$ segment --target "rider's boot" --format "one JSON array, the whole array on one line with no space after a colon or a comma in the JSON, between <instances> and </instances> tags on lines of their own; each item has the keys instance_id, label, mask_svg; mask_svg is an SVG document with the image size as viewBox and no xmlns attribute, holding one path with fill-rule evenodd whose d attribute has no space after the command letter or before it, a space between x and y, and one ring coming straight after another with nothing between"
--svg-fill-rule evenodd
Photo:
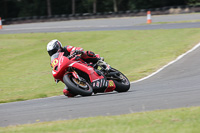
<instances>
[{"instance_id":1,"label":"rider's boot","mask_svg":"<svg viewBox=\"0 0 200 133\"><path fill-rule=\"evenodd\" d=\"M63 94L68 97L72 97L77 96L71 93L66 89L63 89Z\"/></svg>"}]
</instances>

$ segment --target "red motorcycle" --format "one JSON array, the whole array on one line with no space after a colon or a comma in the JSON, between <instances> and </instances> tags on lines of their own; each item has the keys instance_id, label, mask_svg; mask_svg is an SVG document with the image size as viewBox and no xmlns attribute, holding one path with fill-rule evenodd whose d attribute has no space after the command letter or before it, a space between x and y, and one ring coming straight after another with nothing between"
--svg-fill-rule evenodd
<instances>
[{"instance_id":1,"label":"red motorcycle","mask_svg":"<svg viewBox=\"0 0 200 133\"><path fill-rule=\"evenodd\" d=\"M101 63L97 62L96 64L89 64L84 61L80 58L80 53L75 52L67 57L66 56L65 57L63 52L62 52L54 54L51 58L51 65L53 69L52 71L53 77L54 77L56 82L61 81L67 86L69 91L76 95L86 96L90 96L93 93L112 92L110 91L124 92L128 91L130 87L130 83L127 77L119 71L111 67L109 68L111 69L107 70L103 67L99 65Z\"/></svg>"}]
</instances>

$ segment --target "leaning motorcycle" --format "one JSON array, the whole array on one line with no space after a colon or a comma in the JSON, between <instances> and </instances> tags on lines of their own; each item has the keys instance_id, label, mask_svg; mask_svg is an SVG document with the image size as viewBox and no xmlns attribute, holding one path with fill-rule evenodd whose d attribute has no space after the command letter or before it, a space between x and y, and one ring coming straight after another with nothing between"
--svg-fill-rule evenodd
<instances>
[{"instance_id":1,"label":"leaning motorcycle","mask_svg":"<svg viewBox=\"0 0 200 133\"><path fill-rule=\"evenodd\" d=\"M51 58L52 73L54 78L56 82L61 81L67 86L69 91L76 95L86 96L90 96L94 93L99 93L116 91L119 92L124 92L128 91L130 87L130 83L128 79L124 74L117 70L111 67L108 71L103 67L99 65L101 63L97 62L96 64L89 64L84 61L80 58L81 54L76 52L75 52L67 57L66 56L65 57L63 52L61 52L53 55Z\"/></svg>"}]
</instances>

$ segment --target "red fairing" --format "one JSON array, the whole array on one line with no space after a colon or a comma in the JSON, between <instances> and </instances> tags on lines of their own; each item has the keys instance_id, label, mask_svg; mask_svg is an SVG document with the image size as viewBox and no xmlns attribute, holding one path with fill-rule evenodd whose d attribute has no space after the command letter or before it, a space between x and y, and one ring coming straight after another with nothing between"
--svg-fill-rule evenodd
<instances>
[{"instance_id":1,"label":"red fairing","mask_svg":"<svg viewBox=\"0 0 200 133\"><path fill-rule=\"evenodd\" d=\"M64 74L65 74L66 70L68 67L68 66L70 63L71 62L67 57L63 56L64 52L60 52L59 56L57 57L59 58L55 58L51 63L52 68L53 67L52 73L54 78L57 79L61 80L61 82Z\"/></svg>"},{"instance_id":2,"label":"red fairing","mask_svg":"<svg viewBox=\"0 0 200 133\"><path fill-rule=\"evenodd\" d=\"M58 58L55 58L51 63L52 69L53 67L52 73L54 78L63 81L63 77L67 72L70 67L78 69L88 74L91 82L104 78L103 76L100 76L95 72L93 67L92 66L88 66L87 63L86 63L80 59L78 60L75 59L75 57L71 59L66 58L68 57L63 56L64 52L60 52ZM78 77L75 74L73 75L76 77Z\"/></svg>"},{"instance_id":3,"label":"red fairing","mask_svg":"<svg viewBox=\"0 0 200 133\"><path fill-rule=\"evenodd\" d=\"M94 68L83 63L77 62L78 63L73 63L72 67L75 68L76 68L88 74L91 82L95 81L96 80L103 79L104 77L103 76L99 76L94 70Z\"/></svg>"}]
</instances>

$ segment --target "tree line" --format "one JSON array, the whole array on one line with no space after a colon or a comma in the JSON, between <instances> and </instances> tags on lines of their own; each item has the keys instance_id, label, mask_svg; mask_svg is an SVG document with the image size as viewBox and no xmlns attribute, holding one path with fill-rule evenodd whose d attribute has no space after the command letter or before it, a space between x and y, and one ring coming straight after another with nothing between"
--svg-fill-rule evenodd
<instances>
[{"instance_id":1,"label":"tree line","mask_svg":"<svg viewBox=\"0 0 200 133\"><path fill-rule=\"evenodd\" d=\"M70 14L90 13L109 12L114 12L132 10L146 9L163 7L168 6L189 5L200 5L200 0L0 0L0 17L5 18L27 17L32 16L49 16L53 15Z\"/></svg>"}]
</instances>

